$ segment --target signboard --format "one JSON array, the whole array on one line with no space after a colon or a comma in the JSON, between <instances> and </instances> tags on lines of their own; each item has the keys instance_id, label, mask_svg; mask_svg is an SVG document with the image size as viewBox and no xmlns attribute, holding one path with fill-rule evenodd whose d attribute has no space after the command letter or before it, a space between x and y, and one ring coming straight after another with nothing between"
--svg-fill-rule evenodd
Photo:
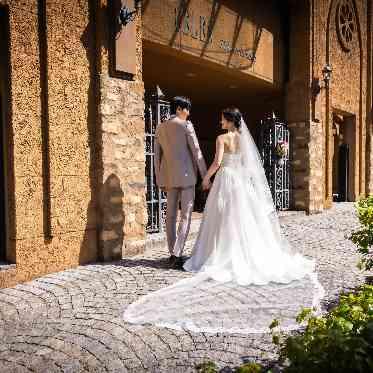
<instances>
[{"instance_id":1,"label":"signboard","mask_svg":"<svg viewBox=\"0 0 373 373\"><path fill-rule=\"evenodd\" d=\"M254 5L258 7L257 13L262 12L259 19L265 19L265 27L261 26L254 16L240 14L234 7L228 7L229 1L224 4L211 0L153 0L148 2L143 14L143 39L155 43L170 47L241 71L259 76L265 80L272 81L279 77L281 54L281 29L280 18L274 9L272 13L268 9L262 10L260 4Z\"/></svg>"},{"instance_id":2,"label":"signboard","mask_svg":"<svg viewBox=\"0 0 373 373\"><path fill-rule=\"evenodd\" d=\"M115 24L114 31L112 35L114 42L112 43L114 55L112 66L114 74L121 74L132 75L136 74L137 57L136 54L136 20L130 22L126 25L120 25L118 19L121 7L126 5L131 11L135 9L135 0L113 0L112 5L112 20Z\"/></svg>"},{"instance_id":3,"label":"signboard","mask_svg":"<svg viewBox=\"0 0 373 373\"><path fill-rule=\"evenodd\" d=\"M238 55L243 58L245 58L252 62L255 62L255 51L251 48L232 46L232 43L228 40L220 39L217 43L214 39L215 34L213 24L205 15L195 15L191 9L180 7L174 7L175 31L183 33L185 36L189 36L194 39L203 42L208 46L212 46L215 44L224 52Z\"/></svg>"}]
</instances>

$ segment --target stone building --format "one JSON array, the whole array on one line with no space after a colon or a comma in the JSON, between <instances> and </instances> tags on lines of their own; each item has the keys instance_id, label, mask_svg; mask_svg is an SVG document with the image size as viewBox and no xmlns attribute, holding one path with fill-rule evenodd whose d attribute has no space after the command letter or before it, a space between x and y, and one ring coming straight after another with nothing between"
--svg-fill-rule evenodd
<instances>
[{"instance_id":1,"label":"stone building","mask_svg":"<svg viewBox=\"0 0 373 373\"><path fill-rule=\"evenodd\" d=\"M371 138L372 134L372 3L368 0L268 0L261 1L217 0L70 0L0 0L0 107L1 111L0 214L1 233L0 260L0 287L8 286L47 273L94 261L126 257L143 250L150 233L149 222L161 216L162 208L157 205L158 192L152 189L152 156L145 140L152 137L151 122L159 119L152 103L159 86L164 95L157 108L167 107L167 100L177 94L189 96L193 103L192 117L206 160L211 161L214 150L214 140L219 131L219 110L232 103L241 109L254 135L258 132L261 120L273 112L287 124L291 134L291 207L314 213L330 207L343 189L344 199L352 201L373 191ZM126 19L122 6L134 12ZM329 65L332 69L330 81L327 70Z\"/></svg>"}]
</instances>

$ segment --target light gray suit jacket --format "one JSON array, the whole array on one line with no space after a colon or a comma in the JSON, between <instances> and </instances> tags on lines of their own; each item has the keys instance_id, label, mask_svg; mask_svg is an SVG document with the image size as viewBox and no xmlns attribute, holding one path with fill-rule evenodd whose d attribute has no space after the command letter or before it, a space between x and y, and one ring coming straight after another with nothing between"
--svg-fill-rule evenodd
<instances>
[{"instance_id":1,"label":"light gray suit jacket","mask_svg":"<svg viewBox=\"0 0 373 373\"><path fill-rule=\"evenodd\" d=\"M194 186L197 181L197 168L203 178L207 171L205 161L199 146L198 140L195 133L193 125L190 121L183 121L175 116L173 116L168 120L163 122L157 127L155 135L155 169L157 185L165 189L176 188L184 188Z\"/></svg>"}]
</instances>

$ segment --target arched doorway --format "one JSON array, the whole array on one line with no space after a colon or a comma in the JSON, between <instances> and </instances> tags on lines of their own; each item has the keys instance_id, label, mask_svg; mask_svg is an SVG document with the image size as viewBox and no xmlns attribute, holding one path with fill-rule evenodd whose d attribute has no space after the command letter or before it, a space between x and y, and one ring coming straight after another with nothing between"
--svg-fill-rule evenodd
<instances>
[{"instance_id":1,"label":"arched doorway","mask_svg":"<svg viewBox=\"0 0 373 373\"><path fill-rule=\"evenodd\" d=\"M355 173L355 158L356 120L355 116L346 113L334 112L333 115L333 123L332 132L333 140L332 169L332 183L333 201L340 202L354 201L355 199L354 187Z\"/></svg>"},{"instance_id":2,"label":"arched doorway","mask_svg":"<svg viewBox=\"0 0 373 373\"><path fill-rule=\"evenodd\" d=\"M365 114L363 110L363 65L364 67L360 24L355 0L335 0L330 3L328 18L326 53L326 64L334 66L331 84L331 88L326 90L325 131L325 180L324 207L330 207L333 200L355 201L359 196L365 194L365 164L366 160L364 148L364 134L366 130ZM349 35L347 39L344 33L344 17L339 17L342 11L349 15Z\"/></svg>"}]
</instances>

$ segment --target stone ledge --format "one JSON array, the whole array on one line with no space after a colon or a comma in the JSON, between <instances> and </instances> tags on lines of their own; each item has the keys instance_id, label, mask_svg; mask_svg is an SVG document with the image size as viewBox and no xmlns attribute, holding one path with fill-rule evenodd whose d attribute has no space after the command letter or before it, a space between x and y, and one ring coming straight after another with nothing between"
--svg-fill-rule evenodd
<instances>
[{"instance_id":1,"label":"stone ledge","mask_svg":"<svg viewBox=\"0 0 373 373\"><path fill-rule=\"evenodd\" d=\"M0 261L0 271L4 271L16 269L16 264L5 262Z\"/></svg>"},{"instance_id":2,"label":"stone ledge","mask_svg":"<svg viewBox=\"0 0 373 373\"><path fill-rule=\"evenodd\" d=\"M130 241L125 241L124 245L123 246L124 248L122 252L122 258L125 258L130 256L134 256L145 252L146 246L146 240L132 240Z\"/></svg>"}]
</instances>

